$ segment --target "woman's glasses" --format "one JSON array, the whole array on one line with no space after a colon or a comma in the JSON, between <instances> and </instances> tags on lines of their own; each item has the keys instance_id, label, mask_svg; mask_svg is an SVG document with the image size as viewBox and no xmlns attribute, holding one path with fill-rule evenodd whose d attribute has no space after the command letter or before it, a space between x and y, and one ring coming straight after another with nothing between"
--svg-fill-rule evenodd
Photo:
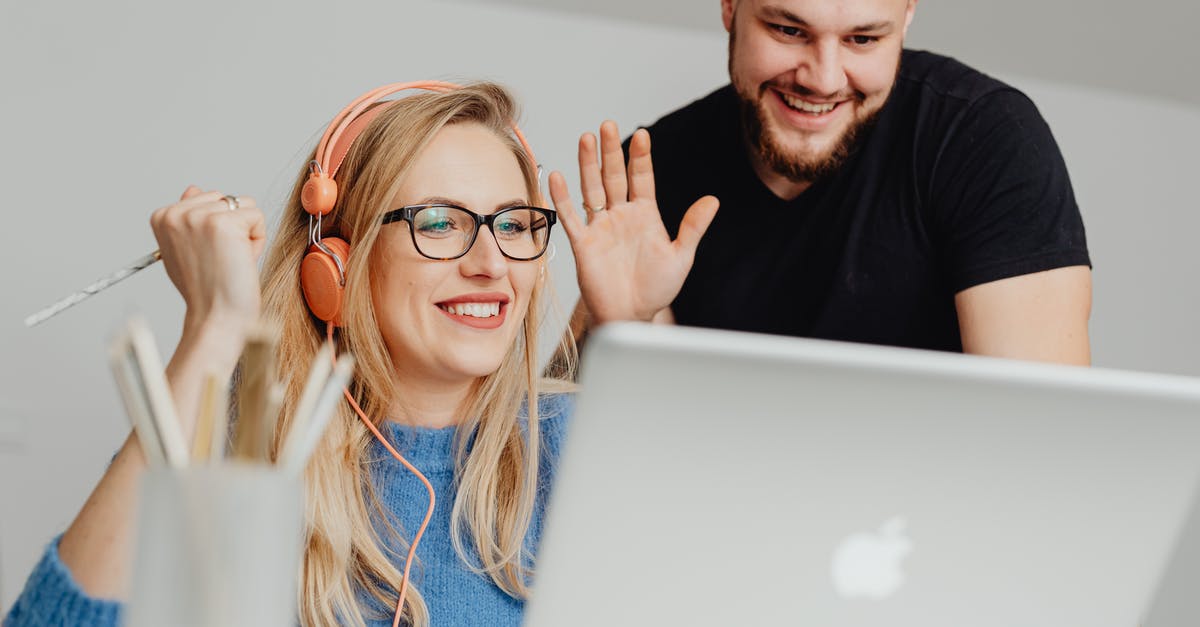
<instances>
[{"instance_id":1,"label":"woman's glasses","mask_svg":"<svg viewBox=\"0 0 1200 627\"><path fill-rule=\"evenodd\" d=\"M482 225L488 226L503 256L514 260L531 260L540 257L547 249L551 228L556 222L556 212L550 209L524 206L508 207L490 215L481 215L464 208L447 204L408 205L388 212L383 216L383 224L400 221L408 222L415 247L422 256L437 260L451 260L464 256L474 243Z\"/></svg>"}]
</instances>

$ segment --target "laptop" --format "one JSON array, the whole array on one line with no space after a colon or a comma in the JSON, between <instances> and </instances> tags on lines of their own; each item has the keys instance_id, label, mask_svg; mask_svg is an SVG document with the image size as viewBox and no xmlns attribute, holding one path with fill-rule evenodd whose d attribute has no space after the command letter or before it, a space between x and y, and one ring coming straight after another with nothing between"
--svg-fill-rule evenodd
<instances>
[{"instance_id":1,"label":"laptop","mask_svg":"<svg viewBox=\"0 0 1200 627\"><path fill-rule=\"evenodd\" d=\"M589 341L581 368L581 390L551 498L526 625L532 627L610 625L757 625L978 627L1161 627L1199 624L1200 580L1169 580L1200 571L1172 559L1190 545L1185 533L1200 477L1200 379L1031 363L936 352L666 326L622 324L603 327Z\"/></svg>"}]
</instances>

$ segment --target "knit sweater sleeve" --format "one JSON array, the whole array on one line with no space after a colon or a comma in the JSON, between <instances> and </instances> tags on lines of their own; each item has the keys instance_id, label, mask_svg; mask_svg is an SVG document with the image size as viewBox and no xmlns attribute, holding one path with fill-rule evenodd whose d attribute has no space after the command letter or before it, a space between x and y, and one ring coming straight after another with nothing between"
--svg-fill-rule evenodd
<instances>
[{"instance_id":1,"label":"knit sweater sleeve","mask_svg":"<svg viewBox=\"0 0 1200 627\"><path fill-rule=\"evenodd\" d=\"M61 560L58 551L60 536L53 539L29 577L22 593L2 623L2 627L72 627L76 626L103 627L120 625L123 605L117 601L89 597L74 580L69 570Z\"/></svg>"}]
</instances>

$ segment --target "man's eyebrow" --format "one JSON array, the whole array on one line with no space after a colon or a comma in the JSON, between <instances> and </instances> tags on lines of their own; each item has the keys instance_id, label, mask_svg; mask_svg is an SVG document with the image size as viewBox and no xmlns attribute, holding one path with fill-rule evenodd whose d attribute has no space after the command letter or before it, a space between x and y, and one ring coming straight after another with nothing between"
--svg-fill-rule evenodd
<instances>
[{"instance_id":1,"label":"man's eyebrow","mask_svg":"<svg viewBox=\"0 0 1200 627\"><path fill-rule=\"evenodd\" d=\"M779 19L793 23L801 26L808 27L809 25L805 20L785 8L769 5L762 8L761 13L762 17L772 19Z\"/></svg>"},{"instance_id":2,"label":"man's eyebrow","mask_svg":"<svg viewBox=\"0 0 1200 627\"><path fill-rule=\"evenodd\" d=\"M790 22L801 27L810 28L810 24L805 20L799 16L784 8L775 6L767 6L762 8L761 16L768 19L778 19L784 21ZM885 35L893 30L893 22L884 20L864 24L853 27L847 32L880 32Z\"/></svg>"},{"instance_id":3,"label":"man's eyebrow","mask_svg":"<svg viewBox=\"0 0 1200 627\"><path fill-rule=\"evenodd\" d=\"M851 32L874 32L882 34L890 33L893 30L894 26L893 22L887 21L879 21L858 26L851 29Z\"/></svg>"}]
</instances>

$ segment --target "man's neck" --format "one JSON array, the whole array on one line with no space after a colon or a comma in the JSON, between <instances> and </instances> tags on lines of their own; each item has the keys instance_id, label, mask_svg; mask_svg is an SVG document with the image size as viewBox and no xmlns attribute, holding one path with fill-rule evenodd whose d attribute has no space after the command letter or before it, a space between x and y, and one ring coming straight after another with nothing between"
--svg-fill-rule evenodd
<instances>
[{"instance_id":1,"label":"man's neck","mask_svg":"<svg viewBox=\"0 0 1200 627\"><path fill-rule=\"evenodd\" d=\"M747 142L743 140L743 147L747 152L752 166L758 178L775 196L783 200L788 201L795 199L812 185L811 181L796 182L779 173L765 163L760 154Z\"/></svg>"},{"instance_id":2,"label":"man's neck","mask_svg":"<svg viewBox=\"0 0 1200 627\"><path fill-rule=\"evenodd\" d=\"M778 173L758 159L752 156L751 160L755 171L759 179L774 195L783 200L788 201L795 199L812 185L812 181L796 182Z\"/></svg>"}]
</instances>

